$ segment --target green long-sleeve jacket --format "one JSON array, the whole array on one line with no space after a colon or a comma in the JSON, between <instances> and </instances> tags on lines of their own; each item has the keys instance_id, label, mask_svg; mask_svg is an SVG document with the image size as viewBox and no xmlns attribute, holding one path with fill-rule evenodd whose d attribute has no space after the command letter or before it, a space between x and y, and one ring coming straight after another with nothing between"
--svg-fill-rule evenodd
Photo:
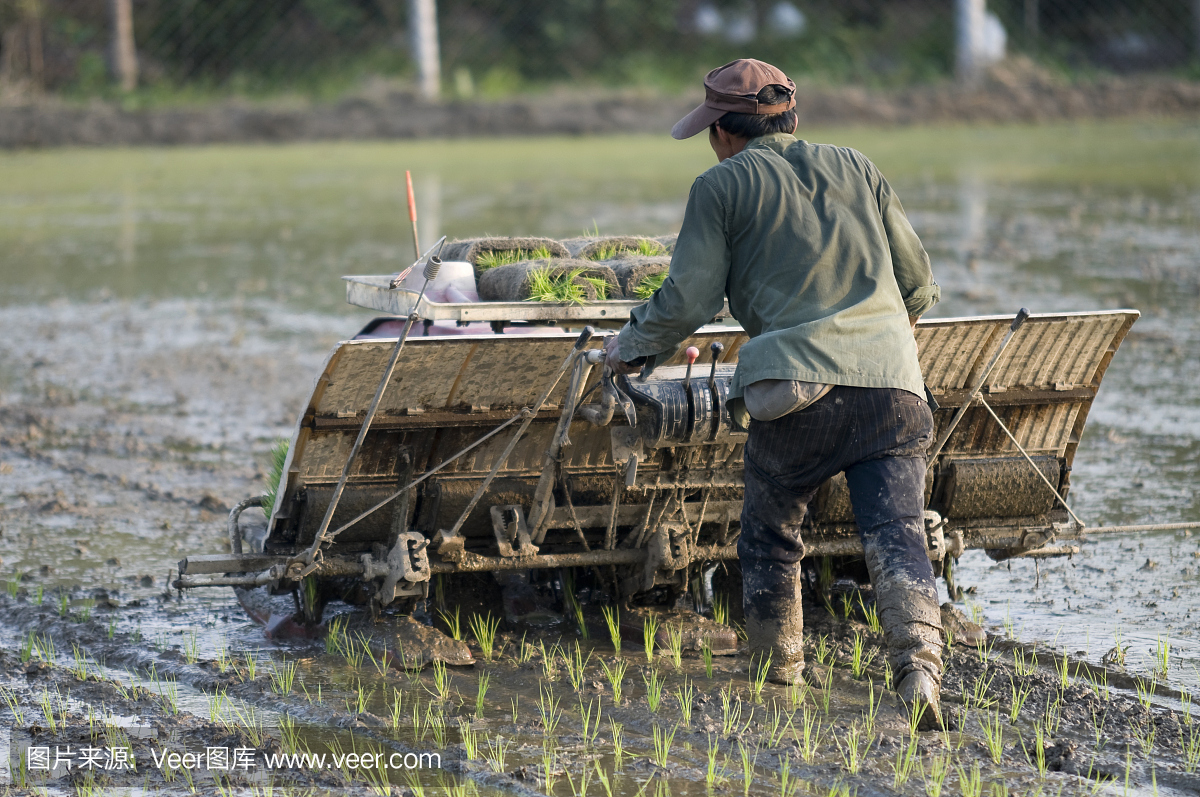
<instances>
[{"instance_id":1,"label":"green long-sleeve jacket","mask_svg":"<svg viewBox=\"0 0 1200 797\"><path fill-rule=\"evenodd\" d=\"M762 379L785 379L853 386L899 388L924 396L923 381L908 317L922 315L941 298L926 253L889 184L867 158L853 149L804 142L789 134L773 134L751 140L742 152L704 172L693 184L667 279L649 302L634 309L618 340L622 361L669 351L719 312L727 295L732 313L752 339L741 348L730 396L740 397L745 386Z\"/></svg>"}]
</instances>

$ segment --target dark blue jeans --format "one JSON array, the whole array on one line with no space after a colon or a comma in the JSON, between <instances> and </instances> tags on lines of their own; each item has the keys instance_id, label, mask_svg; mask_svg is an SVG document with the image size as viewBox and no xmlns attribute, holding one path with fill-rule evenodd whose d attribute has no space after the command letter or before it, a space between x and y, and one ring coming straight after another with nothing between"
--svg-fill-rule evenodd
<instances>
[{"instance_id":1,"label":"dark blue jeans","mask_svg":"<svg viewBox=\"0 0 1200 797\"><path fill-rule=\"evenodd\" d=\"M738 549L743 571L748 624L752 616L769 625L776 616L792 624L800 606L781 605L799 601L800 566L805 550L800 528L809 503L825 480L844 470L897 682L910 672L920 668L940 681L941 661L940 613L933 571L927 555L923 519L926 452L933 435L933 417L924 399L903 390L837 386L808 408L769 422L752 422L745 452L745 496Z\"/></svg>"}]
</instances>

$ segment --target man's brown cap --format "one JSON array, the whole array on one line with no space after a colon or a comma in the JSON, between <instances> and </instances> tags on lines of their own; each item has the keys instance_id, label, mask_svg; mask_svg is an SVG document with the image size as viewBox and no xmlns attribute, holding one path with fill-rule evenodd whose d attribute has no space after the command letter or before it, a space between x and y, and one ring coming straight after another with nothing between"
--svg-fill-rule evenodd
<instances>
[{"instance_id":1,"label":"man's brown cap","mask_svg":"<svg viewBox=\"0 0 1200 797\"><path fill-rule=\"evenodd\" d=\"M672 137L680 140L690 138L708 127L728 112L761 115L782 113L795 107L795 84L781 71L772 65L753 59L739 59L711 71L705 78L706 99L703 103L679 121L672 129ZM756 99L758 92L769 85L778 85L791 92L787 102L762 106Z\"/></svg>"}]
</instances>

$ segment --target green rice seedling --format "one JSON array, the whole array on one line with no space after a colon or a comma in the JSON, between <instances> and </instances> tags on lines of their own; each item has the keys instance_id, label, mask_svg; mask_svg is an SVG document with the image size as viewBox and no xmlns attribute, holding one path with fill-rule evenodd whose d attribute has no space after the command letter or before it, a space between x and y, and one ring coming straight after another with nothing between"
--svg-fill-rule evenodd
<instances>
[{"instance_id":1,"label":"green rice seedling","mask_svg":"<svg viewBox=\"0 0 1200 797\"><path fill-rule=\"evenodd\" d=\"M817 659L817 663L822 666L827 666L832 663L833 654L833 650L828 640L827 635L819 635L815 644L815 654Z\"/></svg>"},{"instance_id":2,"label":"green rice seedling","mask_svg":"<svg viewBox=\"0 0 1200 797\"><path fill-rule=\"evenodd\" d=\"M990 687L995 677L995 673L988 670L984 670L976 678L973 685L973 689L971 697L975 706L978 708L986 711L996 705L997 699L989 695Z\"/></svg>"},{"instance_id":3,"label":"green rice seedling","mask_svg":"<svg viewBox=\"0 0 1200 797\"><path fill-rule=\"evenodd\" d=\"M1188 725L1192 725L1192 716L1191 714L1193 702L1192 692L1184 686L1179 689L1181 705L1184 717L1184 723Z\"/></svg>"},{"instance_id":4,"label":"green rice seedling","mask_svg":"<svg viewBox=\"0 0 1200 797\"><path fill-rule=\"evenodd\" d=\"M1070 665L1069 658L1065 652L1060 660L1054 657L1055 669L1059 677L1059 682L1060 690L1065 689L1070 686Z\"/></svg>"},{"instance_id":5,"label":"green rice seedling","mask_svg":"<svg viewBox=\"0 0 1200 797\"><path fill-rule=\"evenodd\" d=\"M1131 731L1141 750L1144 756L1148 759L1150 758L1154 748L1157 731L1157 726L1152 719L1143 724L1136 722L1130 723Z\"/></svg>"},{"instance_id":6,"label":"green rice seedling","mask_svg":"<svg viewBox=\"0 0 1200 797\"><path fill-rule=\"evenodd\" d=\"M544 685L539 685L539 713L544 731L549 736L553 736L561 718L561 711L559 707L560 699L554 696L550 688Z\"/></svg>"},{"instance_id":7,"label":"green rice seedling","mask_svg":"<svg viewBox=\"0 0 1200 797\"><path fill-rule=\"evenodd\" d=\"M1151 707L1157 684L1155 674L1148 681L1138 678L1134 679L1138 699L1143 708L1150 709Z\"/></svg>"},{"instance_id":8,"label":"green rice seedling","mask_svg":"<svg viewBox=\"0 0 1200 797\"><path fill-rule=\"evenodd\" d=\"M88 669L87 655L76 645L72 644L73 654L73 665L71 671L79 681L87 681Z\"/></svg>"},{"instance_id":9,"label":"green rice seedling","mask_svg":"<svg viewBox=\"0 0 1200 797\"><path fill-rule=\"evenodd\" d=\"M30 630L26 636L22 638L19 647L19 656L22 664L29 662L33 656L36 649L36 642L34 633Z\"/></svg>"},{"instance_id":10,"label":"green rice seedling","mask_svg":"<svg viewBox=\"0 0 1200 797\"><path fill-rule=\"evenodd\" d=\"M706 676L710 681L713 677L713 653L710 639L706 637L702 640L701 647L701 656L704 664Z\"/></svg>"},{"instance_id":11,"label":"green rice seedling","mask_svg":"<svg viewBox=\"0 0 1200 797\"><path fill-rule=\"evenodd\" d=\"M830 708L830 704L832 693L833 667L831 666L826 668L824 676L821 685L822 689L821 696L821 704L823 712L828 716Z\"/></svg>"},{"instance_id":12,"label":"green rice seedling","mask_svg":"<svg viewBox=\"0 0 1200 797\"><path fill-rule=\"evenodd\" d=\"M347 635L345 642L345 657L347 661L353 668L358 669L362 664L369 650L368 640L361 632L357 634L357 640Z\"/></svg>"},{"instance_id":13,"label":"green rice seedling","mask_svg":"<svg viewBox=\"0 0 1200 797\"><path fill-rule=\"evenodd\" d=\"M546 795L552 795L553 791L555 776L555 750L544 740L542 751L542 765Z\"/></svg>"},{"instance_id":14,"label":"green rice seedling","mask_svg":"<svg viewBox=\"0 0 1200 797\"><path fill-rule=\"evenodd\" d=\"M613 695L613 703L618 706L621 702L623 681L628 667L627 663L622 659L616 659L611 666L605 661L601 660L601 667L610 685Z\"/></svg>"},{"instance_id":15,"label":"green rice seedling","mask_svg":"<svg viewBox=\"0 0 1200 797\"><path fill-rule=\"evenodd\" d=\"M447 626L451 637L455 640L461 641L463 637L462 626L460 614L460 607L456 605L452 615L445 611L439 609L438 613Z\"/></svg>"},{"instance_id":16,"label":"green rice seedling","mask_svg":"<svg viewBox=\"0 0 1200 797\"><path fill-rule=\"evenodd\" d=\"M258 650L246 653L243 661L246 671L246 676L245 680L250 681L255 681L258 662Z\"/></svg>"},{"instance_id":17,"label":"green rice seedling","mask_svg":"<svg viewBox=\"0 0 1200 797\"><path fill-rule=\"evenodd\" d=\"M877 605L873 602L869 607L866 605L860 592L858 595L858 602L870 631L875 634L882 634L883 631Z\"/></svg>"},{"instance_id":18,"label":"green rice seedling","mask_svg":"<svg viewBox=\"0 0 1200 797\"><path fill-rule=\"evenodd\" d=\"M474 760L479 757L479 752L480 742L478 733L472 727L469 723L464 722L460 727L460 737L462 741L467 760Z\"/></svg>"},{"instance_id":19,"label":"green rice seedling","mask_svg":"<svg viewBox=\"0 0 1200 797\"><path fill-rule=\"evenodd\" d=\"M960 764L958 768L960 789L963 797L982 797L983 783L979 763L975 762L970 770L965 770Z\"/></svg>"},{"instance_id":20,"label":"green rice seedling","mask_svg":"<svg viewBox=\"0 0 1200 797\"><path fill-rule=\"evenodd\" d=\"M668 648L674 668L679 672L682 668L683 631L682 626L672 625L668 624L665 629L668 640Z\"/></svg>"},{"instance_id":21,"label":"green rice seedling","mask_svg":"<svg viewBox=\"0 0 1200 797\"><path fill-rule=\"evenodd\" d=\"M278 726L280 730L280 744L284 752L288 754L294 754L299 749L300 743L300 739L297 724L294 718L286 714L281 714L278 719Z\"/></svg>"},{"instance_id":22,"label":"green rice seedling","mask_svg":"<svg viewBox=\"0 0 1200 797\"><path fill-rule=\"evenodd\" d=\"M911 735L907 738L907 743L901 742L898 746L896 758L892 765L893 771L893 788L898 791L910 778L919 760L919 754L918 747L919 737Z\"/></svg>"},{"instance_id":23,"label":"green rice seedling","mask_svg":"<svg viewBox=\"0 0 1200 797\"><path fill-rule=\"evenodd\" d=\"M412 721L414 733L418 742L423 742L427 732L427 730L422 720L422 714L420 708L420 701L419 697L413 701L412 708Z\"/></svg>"},{"instance_id":24,"label":"green rice seedling","mask_svg":"<svg viewBox=\"0 0 1200 797\"><path fill-rule=\"evenodd\" d=\"M398 689L393 687L390 701L385 691L385 705L389 710L389 716L391 727L394 729L399 727L399 721L402 714L404 694Z\"/></svg>"},{"instance_id":25,"label":"green rice seedling","mask_svg":"<svg viewBox=\"0 0 1200 797\"><path fill-rule=\"evenodd\" d=\"M646 698L649 708L652 713L657 713L660 705L665 682L665 678L659 675L657 671L652 668L648 668L648 673L643 671L643 679L646 685Z\"/></svg>"},{"instance_id":26,"label":"green rice seedling","mask_svg":"<svg viewBox=\"0 0 1200 797\"><path fill-rule=\"evenodd\" d=\"M894 685L894 672L890 661L885 657L883 661L884 677L885 688L889 690L893 689Z\"/></svg>"},{"instance_id":27,"label":"green rice seedling","mask_svg":"<svg viewBox=\"0 0 1200 797\"><path fill-rule=\"evenodd\" d=\"M490 684L490 672L481 673L477 682L476 709L476 717L483 717L485 702L485 697Z\"/></svg>"},{"instance_id":28,"label":"green rice seedling","mask_svg":"<svg viewBox=\"0 0 1200 797\"><path fill-rule=\"evenodd\" d=\"M1087 680L1090 687L1097 697L1106 702L1110 701L1111 695L1109 689L1107 678L1107 670L1101 669L1093 669L1088 673Z\"/></svg>"},{"instance_id":29,"label":"green rice seedling","mask_svg":"<svg viewBox=\"0 0 1200 797\"><path fill-rule=\"evenodd\" d=\"M268 469L264 479L264 491L261 504L262 510L269 518L274 508L289 449L290 441L282 437L275 440L271 449Z\"/></svg>"},{"instance_id":30,"label":"green rice seedling","mask_svg":"<svg viewBox=\"0 0 1200 797\"><path fill-rule=\"evenodd\" d=\"M217 642L215 648L215 657L214 661L220 673L224 673L228 671L231 665L231 660L229 655L227 643L223 635Z\"/></svg>"},{"instance_id":31,"label":"green rice seedling","mask_svg":"<svg viewBox=\"0 0 1200 797\"><path fill-rule=\"evenodd\" d=\"M179 695L178 684L173 680L169 679L165 679L160 683L159 692L159 696L165 713L172 715L179 715L178 697Z\"/></svg>"},{"instance_id":32,"label":"green rice seedling","mask_svg":"<svg viewBox=\"0 0 1200 797\"><path fill-rule=\"evenodd\" d=\"M541 246L531 250L518 249L505 251L498 251L490 250L479 253L476 257L475 265L481 272L492 268L530 260L541 260L550 259L554 256L547 247Z\"/></svg>"},{"instance_id":33,"label":"green rice seedling","mask_svg":"<svg viewBox=\"0 0 1200 797\"><path fill-rule=\"evenodd\" d=\"M1156 642L1155 657L1155 664L1157 673L1166 678L1168 674L1170 661L1170 642L1169 637L1159 637Z\"/></svg>"},{"instance_id":34,"label":"green rice seedling","mask_svg":"<svg viewBox=\"0 0 1200 797\"><path fill-rule=\"evenodd\" d=\"M653 661L656 636L659 626L659 622L656 616L649 614L644 618L643 632L644 646L647 663L652 663Z\"/></svg>"},{"instance_id":35,"label":"green rice seedling","mask_svg":"<svg viewBox=\"0 0 1200 797\"><path fill-rule=\"evenodd\" d=\"M668 275L666 271L655 273L642 278L634 288L634 294L636 298L646 300L650 299L663 285Z\"/></svg>"},{"instance_id":36,"label":"green rice seedling","mask_svg":"<svg viewBox=\"0 0 1200 797\"><path fill-rule=\"evenodd\" d=\"M517 665L524 665L531 661L536 648L526 641L526 634L523 634L516 650L515 658Z\"/></svg>"},{"instance_id":37,"label":"green rice seedling","mask_svg":"<svg viewBox=\"0 0 1200 797\"><path fill-rule=\"evenodd\" d=\"M1011 695L1009 714L1009 719L1011 724L1016 724L1020 713L1024 705L1032 690L1032 686L1018 687L1017 682L1010 677Z\"/></svg>"},{"instance_id":38,"label":"green rice seedling","mask_svg":"<svg viewBox=\"0 0 1200 797\"><path fill-rule=\"evenodd\" d=\"M1021 738L1021 744L1026 756L1035 766L1040 776L1045 779L1047 768L1045 748L1047 734L1040 720L1034 723L1035 738L1033 744L1034 748L1032 752L1026 747L1025 740Z\"/></svg>"},{"instance_id":39,"label":"green rice seedling","mask_svg":"<svg viewBox=\"0 0 1200 797\"><path fill-rule=\"evenodd\" d=\"M951 765L951 756L947 754L940 756L935 756L931 759L929 771L927 775L922 768L923 779L925 784L925 790L928 797L940 797L946 778L949 773Z\"/></svg>"},{"instance_id":40,"label":"green rice seedling","mask_svg":"<svg viewBox=\"0 0 1200 797\"><path fill-rule=\"evenodd\" d=\"M879 711L882 704L882 700L877 698L873 685L873 681L868 678L868 696L869 700L867 710L863 712L863 729L867 736L874 738L874 730Z\"/></svg>"},{"instance_id":41,"label":"green rice seedling","mask_svg":"<svg viewBox=\"0 0 1200 797\"><path fill-rule=\"evenodd\" d=\"M624 750L623 725L615 720L610 716L608 719L610 727L610 737L613 748L614 759L616 767L619 770L622 766Z\"/></svg>"},{"instance_id":42,"label":"green rice seedling","mask_svg":"<svg viewBox=\"0 0 1200 797\"><path fill-rule=\"evenodd\" d=\"M743 742L739 741L738 745L739 749L739 757L742 765L743 785L743 793L745 797L748 797L751 784L753 780L754 769L759 751L756 746L753 757L751 756L749 750Z\"/></svg>"},{"instance_id":43,"label":"green rice seedling","mask_svg":"<svg viewBox=\"0 0 1200 797\"><path fill-rule=\"evenodd\" d=\"M749 686L752 699L756 704L761 704L763 700L762 695L768 677L771 660L771 654L767 653L764 658L764 654L759 654L757 668L755 665L754 656L752 656L748 672Z\"/></svg>"},{"instance_id":44,"label":"green rice seedling","mask_svg":"<svg viewBox=\"0 0 1200 797\"><path fill-rule=\"evenodd\" d=\"M499 618L493 619L490 612L485 616L473 615L470 622L470 627L486 661L491 662L493 659L496 636L500 622Z\"/></svg>"},{"instance_id":45,"label":"green rice seedling","mask_svg":"<svg viewBox=\"0 0 1200 797\"><path fill-rule=\"evenodd\" d=\"M799 746L801 757L806 763L810 763L815 756L820 744L822 733L822 726L815 707L804 706L802 713L802 722L800 728L794 731L794 737Z\"/></svg>"},{"instance_id":46,"label":"green rice seedling","mask_svg":"<svg viewBox=\"0 0 1200 797\"><path fill-rule=\"evenodd\" d=\"M597 736L602 715L602 710L599 697L594 702L579 700L579 705L581 728L581 733L585 746L593 745Z\"/></svg>"},{"instance_id":47,"label":"green rice seedling","mask_svg":"<svg viewBox=\"0 0 1200 797\"><path fill-rule=\"evenodd\" d=\"M24 713L19 701L14 691L0 685L0 694L13 716L16 725L20 726L24 725Z\"/></svg>"},{"instance_id":48,"label":"green rice seedling","mask_svg":"<svg viewBox=\"0 0 1200 797\"><path fill-rule=\"evenodd\" d=\"M860 679L875 657L876 653L874 647L868 654L866 651L866 640L857 632L855 632L851 655L851 670L853 675L856 679Z\"/></svg>"},{"instance_id":49,"label":"green rice seedling","mask_svg":"<svg viewBox=\"0 0 1200 797\"><path fill-rule=\"evenodd\" d=\"M17 580L11 580L6 583L7 592L10 598L16 599L19 593L20 581L18 576Z\"/></svg>"},{"instance_id":50,"label":"green rice seedling","mask_svg":"<svg viewBox=\"0 0 1200 797\"><path fill-rule=\"evenodd\" d=\"M565 655L561 649L557 644L553 645L548 651L545 646L544 641L539 640L539 648L542 658L542 662L544 677L552 680L557 678L558 666L558 659L559 655Z\"/></svg>"},{"instance_id":51,"label":"green rice seedling","mask_svg":"<svg viewBox=\"0 0 1200 797\"><path fill-rule=\"evenodd\" d=\"M850 593L842 593L839 599L842 611L843 619L848 621L851 617L853 604L853 600Z\"/></svg>"},{"instance_id":52,"label":"green rice seedling","mask_svg":"<svg viewBox=\"0 0 1200 797\"><path fill-rule=\"evenodd\" d=\"M555 275L545 268L537 268L528 272L529 288L529 296L527 301L549 303L583 305L587 300L587 294L584 288L575 280L584 274L584 269L574 269L569 272Z\"/></svg>"},{"instance_id":53,"label":"green rice seedling","mask_svg":"<svg viewBox=\"0 0 1200 797\"><path fill-rule=\"evenodd\" d=\"M1063 702L1062 693L1058 693L1054 697L1053 703L1048 695L1046 706L1044 710L1043 716L1048 734L1052 734L1057 732L1060 726L1061 722Z\"/></svg>"},{"instance_id":54,"label":"green rice seedling","mask_svg":"<svg viewBox=\"0 0 1200 797\"><path fill-rule=\"evenodd\" d=\"M707 759L705 774L705 784L711 792L719 777L717 763L717 755L719 751L719 745L716 739L711 734L708 738Z\"/></svg>"},{"instance_id":55,"label":"green rice seedling","mask_svg":"<svg viewBox=\"0 0 1200 797\"><path fill-rule=\"evenodd\" d=\"M487 751L486 759L491 770L496 773L504 773L506 770L506 759L507 753L511 746L511 742L507 742L501 737L489 737L487 740Z\"/></svg>"},{"instance_id":56,"label":"green rice seedling","mask_svg":"<svg viewBox=\"0 0 1200 797\"><path fill-rule=\"evenodd\" d=\"M867 734L854 722L844 734L845 746L842 745L842 740L835 736L835 743L842 759L844 768L851 774L858 774L874 741L873 737Z\"/></svg>"},{"instance_id":57,"label":"green rice seedling","mask_svg":"<svg viewBox=\"0 0 1200 797\"><path fill-rule=\"evenodd\" d=\"M35 642L36 646L35 650L36 654L40 659L48 664L53 665L57 662L57 651L52 637L47 633L35 637Z\"/></svg>"},{"instance_id":58,"label":"green rice seedling","mask_svg":"<svg viewBox=\"0 0 1200 797\"><path fill-rule=\"evenodd\" d=\"M517 723L519 715L519 696L515 696L509 699L512 713L512 719L513 725Z\"/></svg>"},{"instance_id":59,"label":"green rice seedling","mask_svg":"<svg viewBox=\"0 0 1200 797\"><path fill-rule=\"evenodd\" d=\"M1108 651L1102 659L1102 663L1115 665L1123 669L1126 665L1127 655L1130 646L1122 644L1123 640L1121 630L1118 626L1114 631L1114 647Z\"/></svg>"},{"instance_id":60,"label":"green rice seedling","mask_svg":"<svg viewBox=\"0 0 1200 797\"><path fill-rule=\"evenodd\" d=\"M1014 664L1014 668L1018 676L1024 677L1028 677L1032 675L1036 672L1038 661L1036 653L1032 651L1027 658L1025 651L1020 648L1013 648Z\"/></svg>"},{"instance_id":61,"label":"green rice seedling","mask_svg":"<svg viewBox=\"0 0 1200 797\"><path fill-rule=\"evenodd\" d=\"M574 690L578 692L582 689L585 677L586 667L591 657L590 651L585 657L578 641L576 641L570 655L563 651L563 660L567 670L569 680Z\"/></svg>"},{"instance_id":62,"label":"green rice seedling","mask_svg":"<svg viewBox=\"0 0 1200 797\"><path fill-rule=\"evenodd\" d=\"M597 760L593 762L594 771L597 779L601 784L601 786L604 790L606 797L612 797L613 792L611 779L599 761Z\"/></svg>"},{"instance_id":63,"label":"green rice seedling","mask_svg":"<svg viewBox=\"0 0 1200 797\"><path fill-rule=\"evenodd\" d=\"M732 684L727 688L723 687L720 691L720 695L722 706L722 731L725 736L730 736L739 725L742 712L741 699L733 694Z\"/></svg>"},{"instance_id":64,"label":"green rice seedling","mask_svg":"<svg viewBox=\"0 0 1200 797\"><path fill-rule=\"evenodd\" d=\"M985 714L980 721L984 737L985 746L994 764L1000 765L1003 749L1003 724L998 710L993 712Z\"/></svg>"},{"instance_id":65,"label":"green rice seedling","mask_svg":"<svg viewBox=\"0 0 1200 797\"><path fill-rule=\"evenodd\" d=\"M715 622L724 625L728 625L730 620L729 601L728 596L723 594L719 595L714 595L711 606L712 618Z\"/></svg>"},{"instance_id":66,"label":"green rice seedling","mask_svg":"<svg viewBox=\"0 0 1200 797\"><path fill-rule=\"evenodd\" d=\"M794 711L800 707L808 693L809 687L802 677L791 682L787 688L787 692L790 708Z\"/></svg>"},{"instance_id":67,"label":"green rice seedling","mask_svg":"<svg viewBox=\"0 0 1200 797\"><path fill-rule=\"evenodd\" d=\"M449 696L451 676L445 663L439 660L434 660L431 666L431 670L434 688L431 692L438 700L445 700Z\"/></svg>"},{"instance_id":68,"label":"green rice seedling","mask_svg":"<svg viewBox=\"0 0 1200 797\"><path fill-rule=\"evenodd\" d=\"M42 606L44 599L44 589L43 585L38 585L35 591L34 596L34 604L38 606Z\"/></svg>"},{"instance_id":69,"label":"green rice seedling","mask_svg":"<svg viewBox=\"0 0 1200 797\"><path fill-rule=\"evenodd\" d=\"M615 653L619 655L621 650L621 639L619 623L619 609L606 605L601 607L601 611L614 648Z\"/></svg>"},{"instance_id":70,"label":"green rice seedling","mask_svg":"<svg viewBox=\"0 0 1200 797\"><path fill-rule=\"evenodd\" d=\"M435 711L432 703L427 706L425 721L431 735L437 748L445 748L447 739L447 725L445 717L440 711Z\"/></svg>"},{"instance_id":71,"label":"green rice seedling","mask_svg":"<svg viewBox=\"0 0 1200 797\"><path fill-rule=\"evenodd\" d=\"M184 643L184 658L186 663L190 665L195 665L199 658L199 645L197 636L195 631L191 631L185 638Z\"/></svg>"},{"instance_id":72,"label":"green rice seedling","mask_svg":"<svg viewBox=\"0 0 1200 797\"><path fill-rule=\"evenodd\" d=\"M327 631L324 641L327 653L345 655L347 638L345 628L346 618L344 614L331 619L328 624Z\"/></svg>"},{"instance_id":73,"label":"green rice seedling","mask_svg":"<svg viewBox=\"0 0 1200 797\"><path fill-rule=\"evenodd\" d=\"M582 279L592 285L596 292L596 296L597 300L603 301L609 298L608 294L610 287L609 283L602 277L598 276L582 276Z\"/></svg>"},{"instance_id":74,"label":"green rice seedling","mask_svg":"<svg viewBox=\"0 0 1200 797\"><path fill-rule=\"evenodd\" d=\"M59 616L64 618L67 616L69 609L69 599L66 593L59 593L59 603L58 612Z\"/></svg>"},{"instance_id":75,"label":"green rice seedling","mask_svg":"<svg viewBox=\"0 0 1200 797\"><path fill-rule=\"evenodd\" d=\"M370 699L373 695L375 690L373 688L368 692L364 687L361 681L356 679L354 690L346 700L347 712L355 715L365 713L368 707Z\"/></svg>"},{"instance_id":76,"label":"green rice seedling","mask_svg":"<svg viewBox=\"0 0 1200 797\"><path fill-rule=\"evenodd\" d=\"M681 716L684 728L690 728L695 694L695 687L685 674L682 685L675 690L675 696L679 704Z\"/></svg>"},{"instance_id":77,"label":"green rice seedling","mask_svg":"<svg viewBox=\"0 0 1200 797\"><path fill-rule=\"evenodd\" d=\"M790 771L790 759L784 757L781 762L779 771L780 789L780 797L792 797L802 786L801 782L792 778Z\"/></svg>"},{"instance_id":78,"label":"green rice seedling","mask_svg":"<svg viewBox=\"0 0 1200 797\"><path fill-rule=\"evenodd\" d=\"M1200 766L1200 725L1190 722L1187 726L1187 740L1183 740L1183 729L1180 730L1180 744L1183 751L1185 763L1185 769L1188 774L1195 774Z\"/></svg>"},{"instance_id":79,"label":"green rice seedling","mask_svg":"<svg viewBox=\"0 0 1200 797\"><path fill-rule=\"evenodd\" d=\"M95 605L95 600L91 598L87 598L80 602L79 622L86 622L90 621Z\"/></svg>"},{"instance_id":80,"label":"green rice seedling","mask_svg":"<svg viewBox=\"0 0 1200 797\"><path fill-rule=\"evenodd\" d=\"M292 693L295 680L298 669L298 662L292 660L281 665L277 663L273 668L270 674L272 685L272 691L281 695L286 695Z\"/></svg>"},{"instance_id":81,"label":"green rice seedling","mask_svg":"<svg viewBox=\"0 0 1200 797\"><path fill-rule=\"evenodd\" d=\"M790 731L794 737L795 731L793 724L794 716L794 711L790 714L786 716L786 723L784 713L778 706L773 703L772 710L773 708L770 731L768 739L772 748L778 748L782 740L784 735Z\"/></svg>"}]
</instances>

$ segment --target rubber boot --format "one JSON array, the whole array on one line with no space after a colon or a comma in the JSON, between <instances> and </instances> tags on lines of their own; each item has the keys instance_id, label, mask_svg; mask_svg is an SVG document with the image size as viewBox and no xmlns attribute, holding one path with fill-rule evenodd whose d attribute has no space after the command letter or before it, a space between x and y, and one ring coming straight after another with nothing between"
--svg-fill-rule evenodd
<instances>
[{"instance_id":1,"label":"rubber boot","mask_svg":"<svg viewBox=\"0 0 1200 797\"><path fill-rule=\"evenodd\" d=\"M743 563L743 601L745 624L752 667L756 671L766 663L768 667L767 679L774 683L788 685L801 681L804 669L803 634L803 612L801 600L801 581L799 565L759 560L753 564Z\"/></svg>"}]
</instances>

